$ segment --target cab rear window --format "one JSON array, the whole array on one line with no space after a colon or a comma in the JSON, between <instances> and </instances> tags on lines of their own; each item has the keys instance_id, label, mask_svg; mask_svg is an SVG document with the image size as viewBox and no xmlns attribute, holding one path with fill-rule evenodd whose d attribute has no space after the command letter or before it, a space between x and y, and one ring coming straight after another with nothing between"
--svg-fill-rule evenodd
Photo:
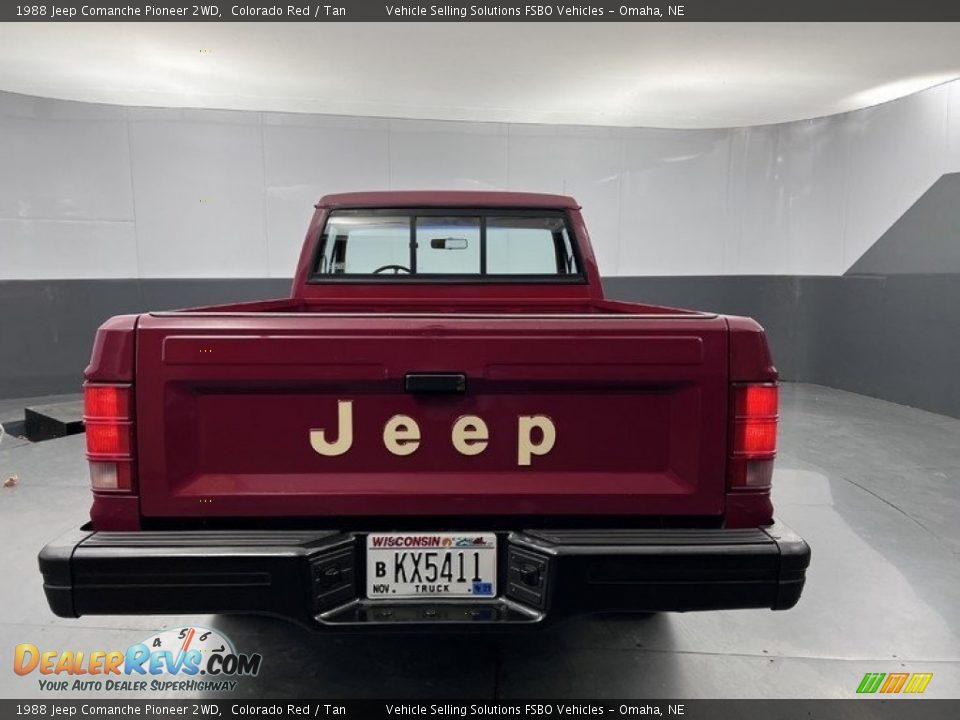
<instances>
[{"instance_id":1,"label":"cab rear window","mask_svg":"<svg viewBox=\"0 0 960 720\"><path fill-rule=\"evenodd\" d=\"M312 280L369 279L406 281L446 279L488 281L528 279L579 282L585 281L575 246L564 213L451 210L438 211L336 210L328 215L320 240Z\"/></svg>"}]
</instances>

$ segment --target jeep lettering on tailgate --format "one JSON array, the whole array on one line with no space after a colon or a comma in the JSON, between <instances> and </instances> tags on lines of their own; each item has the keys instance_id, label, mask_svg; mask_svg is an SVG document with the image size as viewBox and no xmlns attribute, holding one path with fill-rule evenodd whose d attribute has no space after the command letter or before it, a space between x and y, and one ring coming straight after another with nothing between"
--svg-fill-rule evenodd
<instances>
[{"instance_id":1,"label":"jeep lettering on tailgate","mask_svg":"<svg viewBox=\"0 0 960 720\"><path fill-rule=\"evenodd\" d=\"M518 416L517 423L517 466L530 466L533 456L547 455L556 443L556 429L552 420L544 415ZM338 410L338 427L336 433L330 433L336 440L328 440L327 432L324 428L311 429L309 433L310 446L319 454L326 456L338 456L347 453L353 445L353 401L341 400L337 402ZM489 432L486 422L480 417L473 415L465 415L456 419L452 425L450 438L453 446L460 454L467 456L479 455L485 451L489 440ZM410 455L419 448L421 437L420 427L415 419L406 415L394 415L383 425L383 446L391 453L398 456Z\"/></svg>"}]
</instances>

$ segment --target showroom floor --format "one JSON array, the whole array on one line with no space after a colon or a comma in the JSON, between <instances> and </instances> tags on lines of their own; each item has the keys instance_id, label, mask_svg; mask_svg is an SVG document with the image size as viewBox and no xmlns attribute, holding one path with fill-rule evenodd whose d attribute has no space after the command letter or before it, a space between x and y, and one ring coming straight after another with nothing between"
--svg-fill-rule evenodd
<instances>
[{"instance_id":1,"label":"showroom floor","mask_svg":"<svg viewBox=\"0 0 960 720\"><path fill-rule=\"evenodd\" d=\"M787 612L751 611L581 619L532 636L316 636L279 620L242 617L89 617L71 621L53 617L44 601L34 556L46 540L84 521L88 505L82 435L32 445L8 436L0 446L0 481L15 473L19 482L0 491L0 544L4 570L0 596L0 697L40 697L36 673L21 678L10 670L14 645L28 641L45 649L104 650L125 648L153 631L187 622L217 628L230 637L240 651L263 654L261 675L240 682L237 697L429 697L498 698L621 697L661 699L712 697L851 697L865 672L933 672L926 696L960 697L960 421L819 386L786 384L783 389L783 423L774 497L779 517L811 543L813 558L804 595L796 608ZM23 403L0 402L0 420L11 420Z\"/></svg>"}]
</instances>

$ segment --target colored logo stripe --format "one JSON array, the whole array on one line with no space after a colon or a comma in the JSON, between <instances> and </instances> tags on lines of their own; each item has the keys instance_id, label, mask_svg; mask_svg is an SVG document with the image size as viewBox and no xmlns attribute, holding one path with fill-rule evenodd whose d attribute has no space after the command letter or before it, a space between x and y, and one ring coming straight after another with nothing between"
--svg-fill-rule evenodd
<instances>
[{"instance_id":1,"label":"colored logo stripe","mask_svg":"<svg viewBox=\"0 0 960 720\"><path fill-rule=\"evenodd\" d=\"M919 694L924 692L932 677L933 673L865 673L856 691L861 694L870 694L878 692L886 694L907 693Z\"/></svg>"},{"instance_id":2,"label":"colored logo stripe","mask_svg":"<svg viewBox=\"0 0 960 720\"><path fill-rule=\"evenodd\" d=\"M931 673L914 673L904 689L904 693L923 693L932 678L933 674Z\"/></svg>"},{"instance_id":3,"label":"colored logo stripe","mask_svg":"<svg viewBox=\"0 0 960 720\"><path fill-rule=\"evenodd\" d=\"M875 693L879 687L885 676L885 673L866 673L857 689L857 693Z\"/></svg>"},{"instance_id":4,"label":"colored logo stripe","mask_svg":"<svg viewBox=\"0 0 960 720\"><path fill-rule=\"evenodd\" d=\"M896 693L900 692L906 682L909 674L907 673L892 673L888 675L886 680L880 688L880 693Z\"/></svg>"}]
</instances>

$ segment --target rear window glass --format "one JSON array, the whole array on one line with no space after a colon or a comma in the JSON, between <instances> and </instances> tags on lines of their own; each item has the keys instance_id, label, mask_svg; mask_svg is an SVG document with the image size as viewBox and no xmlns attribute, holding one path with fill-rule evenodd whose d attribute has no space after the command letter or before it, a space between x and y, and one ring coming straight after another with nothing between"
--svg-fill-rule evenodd
<instances>
[{"instance_id":1,"label":"rear window glass","mask_svg":"<svg viewBox=\"0 0 960 720\"><path fill-rule=\"evenodd\" d=\"M583 276L565 216L560 213L533 212L488 214L467 211L449 212L340 210L331 212L323 229L313 275L315 281L357 278L390 280L451 278L485 280L530 278L534 279L582 281Z\"/></svg>"}]
</instances>

